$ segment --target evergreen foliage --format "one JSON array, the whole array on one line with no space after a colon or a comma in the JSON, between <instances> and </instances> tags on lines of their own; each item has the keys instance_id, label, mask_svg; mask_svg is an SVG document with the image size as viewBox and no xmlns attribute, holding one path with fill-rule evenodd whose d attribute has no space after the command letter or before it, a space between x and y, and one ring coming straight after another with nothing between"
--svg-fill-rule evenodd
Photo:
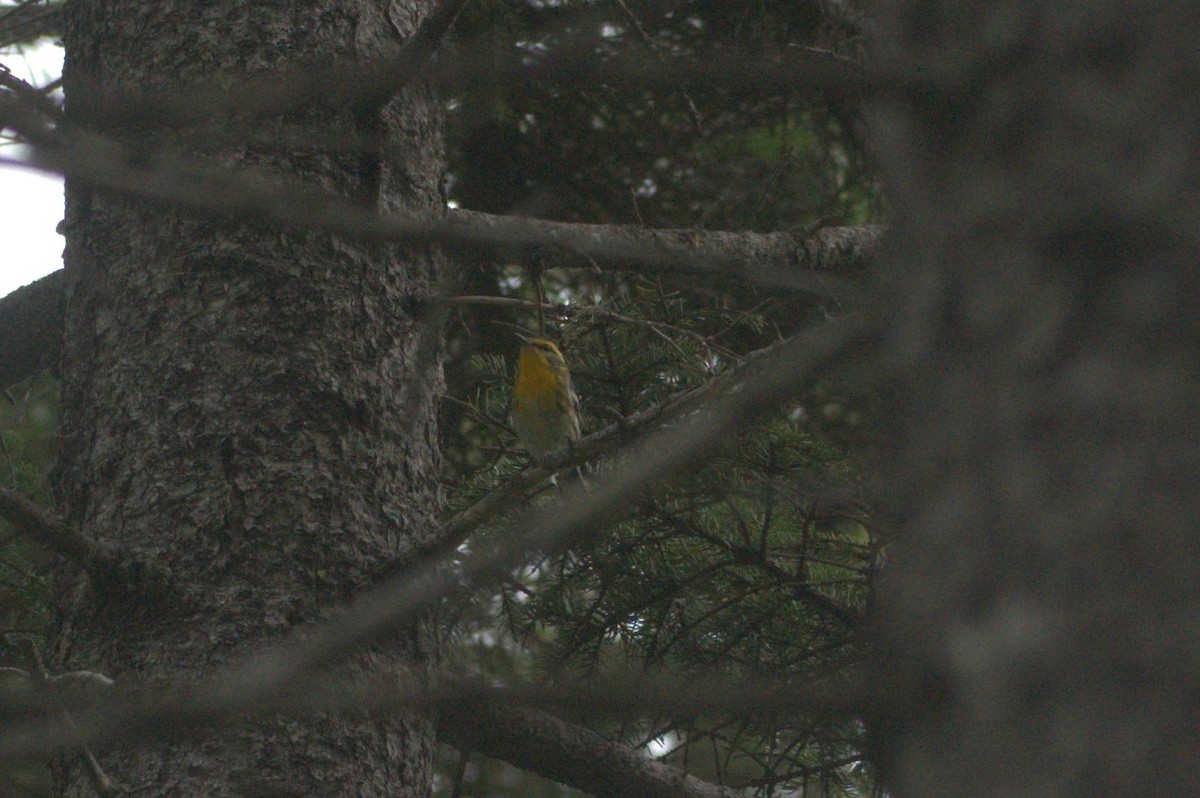
<instances>
[{"instance_id":1,"label":"evergreen foliage","mask_svg":"<svg viewBox=\"0 0 1200 798\"><path fill-rule=\"evenodd\" d=\"M851 374L816 385L797 387L793 403L755 433L730 444L703 471L656 488L623 522L595 533L569 554L537 557L497 595L477 596L473 609L461 610L457 654L461 667L493 678L550 682L582 673L647 672L685 680L718 674L735 682L815 683L853 670L862 657L858 633L869 604L869 579L883 541L866 504L852 447L869 435L870 399ZM724 229L799 230L880 220L879 195L851 129L857 123L847 110L797 95L738 96L707 85L668 86L634 95L606 86L468 85L452 105L452 197L468 208L573 220ZM543 261L532 269L485 265L467 278L464 293L524 300L560 305L538 316L528 304L511 313L463 304L452 327L448 377L456 395L445 417L446 453L458 472L449 490L453 510L477 500L527 461L506 424L518 330L547 333L560 340L583 404L585 435L701 384L753 352L839 308L728 283L569 272ZM456 46L477 51L484 40L553 53L554 46L590 47L616 57L670 58L691 52L730 52L745 58L767 58L779 48L812 46L853 55L860 44L846 17L824 13L817 3L478 3L459 23ZM863 726L843 719L766 711L744 718L703 714L681 717L579 717L598 729L661 753L698 776L765 795L870 795L874 780L862 760ZM473 788L515 797L522 791L477 777ZM478 535L514 533L500 517ZM533 501L557 502L551 491Z\"/></svg>"},{"instance_id":2,"label":"evergreen foliage","mask_svg":"<svg viewBox=\"0 0 1200 798\"><path fill-rule=\"evenodd\" d=\"M624 521L600 530L565 556L538 553L498 591L448 605L443 618L456 634L450 661L466 671L508 683L550 682L580 673L657 672L683 681L716 676L738 683L816 684L854 670L863 657L860 634L883 536L866 503L854 449L869 432L872 402L854 374L839 374L818 385L797 386L792 402L752 434L730 443L704 470L656 487ZM881 220L881 197L857 140L854 110L804 90L741 95L701 81L634 92L598 83L504 84L474 79L449 96L450 200L470 209L567 220L735 230L802 231ZM442 410L448 514L467 506L527 466L507 419L517 330L546 333L560 340L582 400L585 435L702 385L752 352L840 310L835 304L724 282L566 271L536 257L530 263L467 263L458 288L464 295L508 298L524 305L458 304L447 327L447 398ZM751 62L806 46L856 58L862 46L850 4L838 2L619 1L610 3L478 0L460 17L449 45L457 55L542 57L563 48L652 61L715 52ZM860 722L764 709L743 717L698 713L673 717L620 717L580 710L578 721L660 754L704 779L746 788L754 795L866 795L875 790ZM44 476L52 450L54 381L44 376L29 388L30 401L0 410L0 481L47 500ZM2 529L0 567L5 653L11 635L39 634L46 624L46 557L10 530ZM525 796L570 794L566 788L475 757L464 772L474 794ZM455 789L458 757L444 751L439 795ZM511 534L501 516L474 535ZM544 490L532 502L559 501Z\"/></svg>"},{"instance_id":3,"label":"evergreen foliage","mask_svg":"<svg viewBox=\"0 0 1200 798\"><path fill-rule=\"evenodd\" d=\"M57 383L49 374L42 374L10 389L0 400L0 485L19 492L51 505L48 477L55 456ZM41 644L50 618L49 587L51 556L7 522L0 519L0 667L16 667L27 673L31 667L26 653L28 643ZM49 789L46 770L35 763L8 763L0 768L0 793L19 797L45 795ZM18 718L41 711L32 694L30 682L12 671L0 672L0 720Z\"/></svg>"}]
</instances>

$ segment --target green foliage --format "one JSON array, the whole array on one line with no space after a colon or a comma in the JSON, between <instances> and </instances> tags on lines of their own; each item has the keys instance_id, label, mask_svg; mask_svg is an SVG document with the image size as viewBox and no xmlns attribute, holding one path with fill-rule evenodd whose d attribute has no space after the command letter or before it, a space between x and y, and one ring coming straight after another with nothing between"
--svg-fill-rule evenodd
<instances>
[{"instance_id":1,"label":"green foliage","mask_svg":"<svg viewBox=\"0 0 1200 798\"><path fill-rule=\"evenodd\" d=\"M627 521L604 531L566 557L531 562L498 593L479 596L473 605L453 609L460 633L451 666L485 678L542 683L581 671L602 672L616 665L700 674L716 672L736 679L767 678L797 681L823 675L857 657L853 628L825 605L860 615L866 602L866 574L873 551L866 513L854 505L830 506L821 490L828 484L853 493L855 475L817 403L827 403L830 386L812 386L785 412L817 420L805 423L782 416L726 450L700 472L662 488ZM726 293L665 288L666 282L627 277L603 279L551 270L541 275L545 295L571 301L568 314L547 314L548 331L561 341L581 396L585 434L663 403L741 361L740 352L774 343L783 324L797 324L822 309L771 299L747 306ZM661 734L673 739L675 757L703 776L738 783L792 783L811 773L832 785L862 772L824 768L831 759L845 760L862 746L858 725L789 717L743 727L732 737L720 731L731 718L634 718L622 728L602 721L598 728L638 744ZM484 349L464 357L461 372L470 387L450 401L461 410L457 429L446 431L447 457L471 465L450 488L450 512L480 499L528 463L507 423L517 340L512 335L500 354ZM498 275L497 292L515 299L534 299L532 283L506 270ZM536 331L537 317L525 307L509 312L505 324ZM471 548L482 548L491 534L513 534L499 519L473 534ZM505 788L489 783L495 794L521 795L531 787L523 783ZM790 734L809 742L789 744L786 755L776 755L777 741ZM553 492L534 501L558 502Z\"/></svg>"},{"instance_id":2,"label":"green foliage","mask_svg":"<svg viewBox=\"0 0 1200 798\"><path fill-rule=\"evenodd\" d=\"M601 529L567 555L536 556L501 589L454 608L459 633L449 658L463 671L511 682L547 683L581 674L640 672L727 679L736 684L818 684L851 671L862 657L858 621L866 613L880 536L862 495L854 450L870 434L871 398L849 373L801 387L774 418L690 474L659 485L621 523ZM451 195L464 208L567 220L740 230L800 230L881 220L880 193L854 135L856 112L802 90L803 76L797 76L797 91L728 92L715 81L627 90L598 82L536 85L468 84L457 89L450 116ZM463 305L450 332L449 399L444 417L450 512L481 498L528 462L507 424L508 403L517 342L512 330L543 331L559 339L581 396L585 435L657 406L734 366L747 354L836 312L838 307L721 281L566 272L545 261L536 272L510 266L470 269L462 293L569 304L569 311L539 317L527 306ZM471 5L457 24L454 43L464 55L513 46L532 56L567 46L618 58L666 59L686 53L737 54L751 64L788 48L811 47L853 58L861 45L845 4L787 2L568 2L484 2ZM585 712L573 719L657 753L703 778L744 787L762 795L868 795L875 790L859 721L793 712L619 718ZM528 786L480 779L477 794L522 796ZM514 534L502 517L473 534L481 546L492 534ZM559 501L550 491L533 502Z\"/></svg>"},{"instance_id":3,"label":"green foliage","mask_svg":"<svg viewBox=\"0 0 1200 798\"><path fill-rule=\"evenodd\" d=\"M43 374L13 388L5 398L0 398L0 484L47 504L51 502L48 479L55 452L57 412L57 382ZM42 549L21 535L6 522L0 520L0 638L6 650L13 639L31 635L40 638L48 621L48 578L49 558Z\"/></svg>"},{"instance_id":4,"label":"green foliage","mask_svg":"<svg viewBox=\"0 0 1200 798\"><path fill-rule=\"evenodd\" d=\"M700 470L658 486L623 522L602 530L565 556L542 557L515 574L499 594L483 596L460 617L460 642L452 656L463 669L492 678L550 683L561 676L626 670L669 673L674 678L721 676L735 683L815 683L854 667L862 655L856 633L869 601L869 577L879 544L853 462L841 444L848 425L858 424L852 391L835 380L802 390L768 423L724 448ZM575 306L556 326L583 401L586 434L692 389L740 361L739 349L772 342L782 313L772 302L745 311L727 297L660 292L658 284L632 277L587 293L601 303ZM710 715L627 719L624 729L603 723L597 727L641 745L660 737L671 740L671 757L702 777L752 787L766 796L814 779L834 794L869 793L870 779L858 759L863 746L861 724L845 720L782 714L745 719ZM468 417L485 420L486 433L450 439L447 444L486 450L486 464L452 487L452 510L479 499L527 462L506 423L513 359L481 354L470 358L466 369L476 381ZM500 518L475 538L513 532ZM512 323L531 327L534 320L517 315ZM552 493L534 501L559 501Z\"/></svg>"},{"instance_id":5,"label":"green foliage","mask_svg":"<svg viewBox=\"0 0 1200 798\"><path fill-rule=\"evenodd\" d=\"M845 106L813 99L799 74L794 91L729 92L716 80L653 84L636 91L594 82L502 85L491 81L471 81L457 88L450 119L452 195L465 207L492 212L518 212L565 220L770 230L788 229L818 220L860 221L865 206L878 206L878 193L850 130L859 122ZM466 57L510 47L531 58L566 47L615 59L641 59L651 64L683 54L713 54L750 66L802 46L851 55L861 46L857 33L825 12L834 5L814 2L701 2L545 3L492 1L472 4L456 25L455 46Z\"/></svg>"},{"instance_id":6,"label":"green foliage","mask_svg":"<svg viewBox=\"0 0 1200 798\"><path fill-rule=\"evenodd\" d=\"M0 485L18 491L46 504L50 503L48 476L55 455L58 384L47 374L42 374L12 388L0 401ZM29 667L22 653L21 641L30 640L41 646L49 621L49 554L5 522L0 520L0 666ZM32 764L13 764L0 768L0 793L16 796L41 796L50 794L46 769ZM10 718L30 711L26 683L11 676L0 680L0 716Z\"/></svg>"},{"instance_id":7,"label":"green foliage","mask_svg":"<svg viewBox=\"0 0 1200 798\"><path fill-rule=\"evenodd\" d=\"M736 684L822 684L855 668L862 655L858 622L867 610L881 536L862 496L854 448L870 431L871 401L847 374L804 386L766 423L741 440L729 442L702 468L657 486L622 522L599 530L567 555L537 555L497 591L446 604L444 621L456 629L448 666L489 679L540 684L574 674L643 671L680 679L720 677ZM854 134L859 121L853 108L810 92L799 74L796 86L745 93L727 91L717 81L653 85L633 91L596 82L535 84L472 80L448 98L450 197L465 208L575 221L736 230L800 230L881 220L882 196ZM741 362L746 355L837 311L838 307L721 281L566 272L536 261L537 272L503 264L473 264L462 272L462 294L568 304L570 310L540 318L526 306L461 305L448 328L443 438L446 457L447 514L475 502L528 464L507 422L516 328L559 337L581 395L585 434L661 405ZM791 0L655 2L484 0L467 5L449 47L468 58L495 51L533 56L565 47L651 62L691 53L731 55L751 64L796 47L855 57L862 44L844 3ZM705 712L615 718L582 712L575 720L661 755L703 778L744 787L758 795L867 795L876 788L862 761L863 728L855 719L776 710L739 716ZM55 383L41 376L0 409L0 481L45 501L53 441ZM0 524L0 645L19 634L41 635L47 617L46 555ZM468 795L565 796L574 792L475 755L464 777ZM437 791L448 797L456 780L457 756L442 752ZM475 533L480 542L511 531L499 517ZM548 491L532 501L558 502Z\"/></svg>"}]
</instances>

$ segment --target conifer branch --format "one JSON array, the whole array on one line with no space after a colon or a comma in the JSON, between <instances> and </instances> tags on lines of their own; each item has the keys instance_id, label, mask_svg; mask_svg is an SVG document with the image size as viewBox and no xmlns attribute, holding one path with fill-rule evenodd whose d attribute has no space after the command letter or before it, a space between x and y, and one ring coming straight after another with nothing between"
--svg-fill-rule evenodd
<instances>
[{"instance_id":1,"label":"conifer branch","mask_svg":"<svg viewBox=\"0 0 1200 798\"><path fill-rule=\"evenodd\" d=\"M131 702L104 713L77 719L85 743L162 732L170 720L194 729L247 714L256 708L279 705L312 688L316 676L365 645L401 628L446 595L482 587L504 578L529 550L560 548L593 531L596 525L619 517L657 481L699 467L719 450L719 444L749 427L799 385L854 351L872 347L875 328L859 317L847 317L799 335L751 359L754 369L736 369L723 375L726 390L708 404L689 393L685 406L697 400L694 414L630 447L621 467L599 476L591 490L564 491L564 503L528 511L493 550L469 558L454 571L449 570L450 556L431 556L359 596L346 610L297 634L291 641L261 650L252 660L229 667L171 700ZM29 726L0 736L0 759L33 756L48 749ZM39 734L51 735L54 728L43 725Z\"/></svg>"},{"instance_id":2,"label":"conifer branch","mask_svg":"<svg viewBox=\"0 0 1200 798\"><path fill-rule=\"evenodd\" d=\"M524 469L490 492L445 521L427 552L448 553L457 548L473 530L522 503L549 477L563 471L580 466L616 451L622 442L655 426L665 424L696 410L697 406L717 395L725 386L735 384L753 374L763 361L769 359L790 342L786 341L747 355L742 363L703 384L678 394L660 404L646 409L581 439L567 452L548 456L543 462ZM389 564L384 573L392 573L403 566L400 562ZM844 616L845 610L837 607L837 614Z\"/></svg>"},{"instance_id":3,"label":"conifer branch","mask_svg":"<svg viewBox=\"0 0 1200 798\"><path fill-rule=\"evenodd\" d=\"M40 543L50 550L87 569L115 567L118 557L111 549L85 537L72 528L55 512L43 507L10 488L0 486L0 514L21 532Z\"/></svg>"},{"instance_id":4,"label":"conifer branch","mask_svg":"<svg viewBox=\"0 0 1200 798\"><path fill-rule=\"evenodd\" d=\"M69 525L54 511L41 506L10 488L0 486L0 516L11 523L20 532L82 568L106 586L129 592L150 588L161 589L167 584L166 575L156 566L137 561L112 546L91 540Z\"/></svg>"},{"instance_id":5,"label":"conifer branch","mask_svg":"<svg viewBox=\"0 0 1200 798\"><path fill-rule=\"evenodd\" d=\"M473 701L446 708L438 715L438 730L441 737L462 750L471 750L512 764L577 789L599 796L633 796L637 798L738 798L742 791L705 782L675 767L648 757L623 743L605 738L591 730L568 722L540 710Z\"/></svg>"}]
</instances>

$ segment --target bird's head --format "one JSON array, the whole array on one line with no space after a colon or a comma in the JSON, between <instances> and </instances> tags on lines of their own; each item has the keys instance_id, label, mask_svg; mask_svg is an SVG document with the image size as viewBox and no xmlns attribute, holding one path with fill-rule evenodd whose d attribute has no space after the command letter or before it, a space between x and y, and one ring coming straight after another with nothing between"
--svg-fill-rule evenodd
<instances>
[{"instance_id":1,"label":"bird's head","mask_svg":"<svg viewBox=\"0 0 1200 798\"><path fill-rule=\"evenodd\" d=\"M538 372L553 373L565 366L565 359L555 343L548 339L537 337L522 337L522 343L519 361L519 370L531 376Z\"/></svg>"}]
</instances>

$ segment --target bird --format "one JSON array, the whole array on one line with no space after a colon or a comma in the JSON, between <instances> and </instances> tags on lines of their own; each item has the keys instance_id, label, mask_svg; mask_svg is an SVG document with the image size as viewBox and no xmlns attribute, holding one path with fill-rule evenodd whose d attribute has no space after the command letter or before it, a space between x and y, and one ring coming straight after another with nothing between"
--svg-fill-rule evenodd
<instances>
[{"instance_id":1,"label":"bird","mask_svg":"<svg viewBox=\"0 0 1200 798\"><path fill-rule=\"evenodd\" d=\"M511 408L511 420L520 443L538 463L550 455L565 452L579 440L581 432L578 397L573 388L570 372L562 353L554 342L546 338L532 337L523 340L515 376Z\"/></svg>"}]
</instances>

